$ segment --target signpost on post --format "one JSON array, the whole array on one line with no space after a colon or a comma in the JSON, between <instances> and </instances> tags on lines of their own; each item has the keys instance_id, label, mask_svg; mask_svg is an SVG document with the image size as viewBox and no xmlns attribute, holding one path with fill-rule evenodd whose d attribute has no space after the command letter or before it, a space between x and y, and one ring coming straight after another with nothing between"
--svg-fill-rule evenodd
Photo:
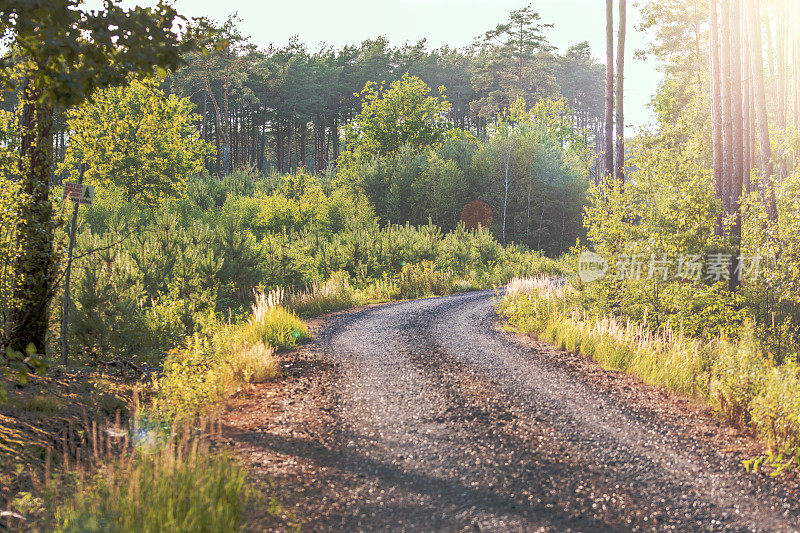
<instances>
[{"instance_id":1,"label":"signpost on post","mask_svg":"<svg viewBox=\"0 0 800 533\"><path fill-rule=\"evenodd\" d=\"M91 205L94 197L94 187L84 184L83 181L86 165L82 163L78 182L63 182L63 198L71 200L74 204L69 231L68 258L64 280L64 288L62 308L62 317L61 340L62 362L66 368L68 361L68 350L67 333L69 322L70 281L73 251L75 242L78 210L80 205Z\"/></svg>"}]
</instances>

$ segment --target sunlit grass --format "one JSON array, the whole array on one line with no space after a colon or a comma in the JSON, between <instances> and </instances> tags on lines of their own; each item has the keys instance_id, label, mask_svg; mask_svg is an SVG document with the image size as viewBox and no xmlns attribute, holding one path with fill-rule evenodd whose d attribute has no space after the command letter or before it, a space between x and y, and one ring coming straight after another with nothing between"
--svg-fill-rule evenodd
<instances>
[{"instance_id":1,"label":"sunlit grass","mask_svg":"<svg viewBox=\"0 0 800 533\"><path fill-rule=\"evenodd\" d=\"M262 343L277 349L287 349L295 347L299 341L305 340L308 336L307 327L294 312L283 307L280 303L280 292L274 292L266 294L260 293L256 295L256 300L252 307L252 316L247 323L242 325L237 332L241 338L253 344Z\"/></svg>"},{"instance_id":2,"label":"sunlit grass","mask_svg":"<svg viewBox=\"0 0 800 533\"><path fill-rule=\"evenodd\" d=\"M363 299L352 286L347 272L335 272L325 283L315 283L302 291L285 292L281 291L276 292L273 299L279 299L281 304L303 317L310 317L357 306L363 303Z\"/></svg>"},{"instance_id":3,"label":"sunlit grass","mask_svg":"<svg viewBox=\"0 0 800 533\"><path fill-rule=\"evenodd\" d=\"M205 426L198 428L182 427L164 440L159 439L158 429L148 432L118 426L102 429L93 424L85 453L72 467L49 475L46 481L43 523L48 524L47 530L68 532L99 531L137 532L146 531L201 532L235 531L240 527L245 501L248 496L244 468L229 455L211 451L209 438L210 432Z\"/></svg>"}]
</instances>

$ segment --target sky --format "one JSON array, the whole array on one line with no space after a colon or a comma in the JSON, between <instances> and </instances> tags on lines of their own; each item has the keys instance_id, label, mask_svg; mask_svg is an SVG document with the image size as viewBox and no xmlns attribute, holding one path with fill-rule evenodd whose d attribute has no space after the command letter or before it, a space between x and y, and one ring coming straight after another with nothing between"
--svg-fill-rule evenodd
<instances>
[{"instance_id":1,"label":"sky","mask_svg":"<svg viewBox=\"0 0 800 533\"><path fill-rule=\"evenodd\" d=\"M235 11L242 20L240 28L256 45L265 46L271 43L282 46L295 34L313 51L322 43L335 46L356 43L379 36L386 36L392 45L401 45L406 42L415 43L424 37L432 49L446 44L452 47L464 47L500 22L507 20L508 13L529 4L542 15L542 22L555 24L547 33L550 43L562 51L575 42L588 41L596 58L605 64L605 2L601 0L279 0L175 0L175 7L186 17L204 16L222 22ZM628 2L628 20L625 87L626 137L653 120L647 105L661 78L654 59L634 60L633 51L648 47L649 35L637 29L641 17L638 2ZM152 5L149 0L123 0L122 5Z\"/></svg>"}]
</instances>

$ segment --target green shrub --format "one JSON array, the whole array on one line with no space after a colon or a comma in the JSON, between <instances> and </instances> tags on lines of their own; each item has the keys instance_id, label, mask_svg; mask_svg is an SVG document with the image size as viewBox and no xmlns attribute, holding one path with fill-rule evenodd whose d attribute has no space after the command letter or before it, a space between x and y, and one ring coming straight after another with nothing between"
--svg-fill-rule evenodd
<instances>
[{"instance_id":1,"label":"green shrub","mask_svg":"<svg viewBox=\"0 0 800 533\"><path fill-rule=\"evenodd\" d=\"M354 307L360 304L361 300L357 292L350 284L349 276L346 272L340 271L335 273L324 283L315 283L303 291L287 293L284 298L284 305L302 317L310 317L333 311Z\"/></svg>"},{"instance_id":2,"label":"green shrub","mask_svg":"<svg viewBox=\"0 0 800 533\"><path fill-rule=\"evenodd\" d=\"M434 263L428 261L424 261L418 264L407 264L402 267L399 278L399 291L401 299L409 299L439 295L445 295L453 293L455 288L454 279L450 273L435 270Z\"/></svg>"}]
</instances>

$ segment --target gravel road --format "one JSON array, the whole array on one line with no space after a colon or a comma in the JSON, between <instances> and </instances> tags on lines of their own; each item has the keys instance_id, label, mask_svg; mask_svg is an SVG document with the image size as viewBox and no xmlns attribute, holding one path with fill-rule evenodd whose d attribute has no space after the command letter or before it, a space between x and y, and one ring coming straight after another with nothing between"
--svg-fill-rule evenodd
<instances>
[{"instance_id":1,"label":"gravel road","mask_svg":"<svg viewBox=\"0 0 800 533\"><path fill-rule=\"evenodd\" d=\"M571 371L513 340L494 326L493 292L485 291L368 308L335 316L325 321L305 351L315 353L316 363L307 365L291 399L282 399L283 415L271 419L268 427L253 428L253 412L268 409L249 404L251 423L240 423L235 439L274 481L278 497L288 497L305 529L316 531L608 531L798 531L800 527L798 503L775 479L744 474L732 455L722 453L708 440L690 438L647 410L639 409L591 385Z\"/></svg>"}]
</instances>

